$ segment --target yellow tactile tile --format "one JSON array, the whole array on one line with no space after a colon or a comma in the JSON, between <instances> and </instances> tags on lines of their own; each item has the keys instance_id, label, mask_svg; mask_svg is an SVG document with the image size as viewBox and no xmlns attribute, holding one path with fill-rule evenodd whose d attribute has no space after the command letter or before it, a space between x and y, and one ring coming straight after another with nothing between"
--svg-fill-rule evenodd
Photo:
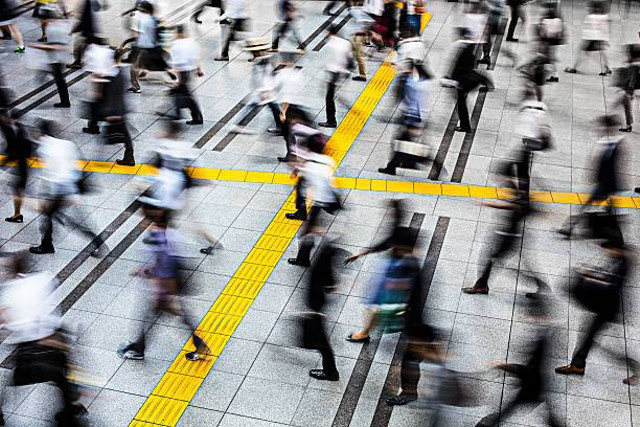
<instances>
[{"instance_id":1,"label":"yellow tactile tile","mask_svg":"<svg viewBox=\"0 0 640 427\"><path fill-rule=\"evenodd\" d=\"M274 173L266 172L257 172L249 171L246 176L245 180L246 182L265 183L269 183L273 182L274 177Z\"/></svg>"},{"instance_id":2,"label":"yellow tactile tile","mask_svg":"<svg viewBox=\"0 0 640 427\"><path fill-rule=\"evenodd\" d=\"M532 201L538 202L549 203L553 203L553 199L550 191L547 191L537 190L535 191L531 191L530 193L530 197Z\"/></svg>"},{"instance_id":3,"label":"yellow tactile tile","mask_svg":"<svg viewBox=\"0 0 640 427\"><path fill-rule=\"evenodd\" d=\"M289 174L281 173L276 173L275 175L274 173L273 183L276 184L280 184L293 185L297 182L297 178L293 177Z\"/></svg>"},{"instance_id":4,"label":"yellow tactile tile","mask_svg":"<svg viewBox=\"0 0 640 427\"><path fill-rule=\"evenodd\" d=\"M145 402L135 418L135 420L149 422L163 426L171 426L175 425L188 405L187 401L178 400L152 395Z\"/></svg>"},{"instance_id":5,"label":"yellow tactile tile","mask_svg":"<svg viewBox=\"0 0 640 427\"><path fill-rule=\"evenodd\" d=\"M146 176L151 175L155 175L159 172L157 172L157 168L151 165L146 164L142 164L138 170L137 171L137 175L141 175Z\"/></svg>"},{"instance_id":6,"label":"yellow tactile tile","mask_svg":"<svg viewBox=\"0 0 640 427\"><path fill-rule=\"evenodd\" d=\"M212 180L217 180L220 175L220 169L210 168L202 168L198 167L194 168L190 176L195 179Z\"/></svg>"},{"instance_id":7,"label":"yellow tactile tile","mask_svg":"<svg viewBox=\"0 0 640 427\"><path fill-rule=\"evenodd\" d=\"M299 225L281 223L279 222L272 222L268 227L265 232L266 234L280 237L291 238L296 235L298 228L299 230Z\"/></svg>"},{"instance_id":8,"label":"yellow tactile tile","mask_svg":"<svg viewBox=\"0 0 640 427\"><path fill-rule=\"evenodd\" d=\"M251 264L245 261L237 270L234 276L241 279L245 279L257 281L265 281L270 274L272 269L266 266L259 265L255 264Z\"/></svg>"},{"instance_id":9,"label":"yellow tactile tile","mask_svg":"<svg viewBox=\"0 0 640 427\"><path fill-rule=\"evenodd\" d=\"M109 173L114 166L114 162L94 161L89 161L82 170L88 172Z\"/></svg>"},{"instance_id":10,"label":"yellow tactile tile","mask_svg":"<svg viewBox=\"0 0 640 427\"><path fill-rule=\"evenodd\" d=\"M226 313L238 316L243 316L246 312L252 302L252 299L239 297L238 296L228 295L223 292L223 293L215 302L209 311L213 311L221 313Z\"/></svg>"},{"instance_id":11,"label":"yellow tactile tile","mask_svg":"<svg viewBox=\"0 0 640 427\"><path fill-rule=\"evenodd\" d=\"M274 268L283 252L276 251L270 251L266 249L254 248L249 254L246 259L246 261L255 264L272 267Z\"/></svg>"},{"instance_id":12,"label":"yellow tactile tile","mask_svg":"<svg viewBox=\"0 0 640 427\"><path fill-rule=\"evenodd\" d=\"M356 187L356 179L354 178L341 178L339 177L334 179L334 183L337 188L346 189L352 189Z\"/></svg>"},{"instance_id":13,"label":"yellow tactile tile","mask_svg":"<svg viewBox=\"0 0 640 427\"><path fill-rule=\"evenodd\" d=\"M168 372L200 378L205 378L208 373L217 359L215 356L210 356L204 359L193 362L186 359L185 356L188 351L182 351L176 358L168 370Z\"/></svg>"},{"instance_id":14,"label":"yellow tactile tile","mask_svg":"<svg viewBox=\"0 0 640 427\"><path fill-rule=\"evenodd\" d=\"M623 208L634 208L636 207L631 197L612 197L610 201L611 201L611 203L614 207Z\"/></svg>"},{"instance_id":15,"label":"yellow tactile tile","mask_svg":"<svg viewBox=\"0 0 640 427\"><path fill-rule=\"evenodd\" d=\"M212 354L217 357L219 356L226 345L230 337L229 335L217 334L203 332L199 332L199 337L203 339L209 348ZM190 339L185 345L182 350L188 352L195 351L195 347L192 340Z\"/></svg>"},{"instance_id":16,"label":"yellow tactile tile","mask_svg":"<svg viewBox=\"0 0 640 427\"><path fill-rule=\"evenodd\" d=\"M356 186L355 188L359 190L371 190L371 181L370 179L366 179L358 178L356 181Z\"/></svg>"},{"instance_id":17,"label":"yellow tactile tile","mask_svg":"<svg viewBox=\"0 0 640 427\"><path fill-rule=\"evenodd\" d=\"M469 197L470 193L469 186L465 185L447 184L441 184L442 195L447 196L465 197Z\"/></svg>"},{"instance_id":18,"label":"yellow tactile tile","mask_svg":"<svg viewBox=\"0 0 640 427\"><path fill-rule=\"evenodd\" d=\"M261 248L273 251L280 252L284 252L289 244L291 240L286 238L274 236L266 235L262 235L254 247Z\"/></svg>"},{"instance_id":19,"label":"yellow tactile tile","mask_svg":"<svg viewBox=\"0 0 640 427\"><path fill-rule=\"evenodd\" d=\"M231 335L241 320L241 316L235 316L228 314L214 312L210 312L205 315L205 317L198 326L197 329L199 331L224 335Z\"/></svg>"},{"instance_id":20,"label":"yellow tactile tile","mask_svg":"<svg viewBox=\"0 0 640 427\"><path fill-rule=\"evenodd\" d=\"M414 193L414 187L412 182L394 181L389 180L387 183L387 191L393 192L406 193Z\"/></svg>"},{"instance_id":21,"label":"yellow tactile tile","mask_svg":"<svg viewBox=\"0 0 640 427\"><path fill-rule=\"evenodd\" d=\"M263 282L249 280L236 278L232 278L228 284L223 291L224 295L225 294L242 297L251 299L255 298L262 287Z\"/></svg>"},{"instance_id":22,"label":"yellow tactile tile","mask_svg":"<svg viewBox=\"0 0 640 427\"><path fill-rule=\"evenodd\" d=\"M415 182L414 185L414 193L420 194L431 195L441 195L442 191L441 184L431 183L423 183Z\"/></svg>"},{"instance_id":23,"label":"yellow tactile tile","mask_svg":"<svg viewBox=\"0 0 640 427\"><path fill-rule=\"evenodd\" d=\"M191 400L197 391L204 379L191 376L182 375L174 373L166 373L161 379L159 383L153 391L153 395L187 402Z\"/></svg>"},{"instance_id":24,"label":"yellow tactile tile","mask_svg":"<svg viewBox=\"0 0 640 427\"><path fill-rule=\"evenodd\" d=\"M244 182L248 173L246 172L248 171L240 170L222 169L218 178L220 180L231 181Z\"/></svg>"}]
</instances>

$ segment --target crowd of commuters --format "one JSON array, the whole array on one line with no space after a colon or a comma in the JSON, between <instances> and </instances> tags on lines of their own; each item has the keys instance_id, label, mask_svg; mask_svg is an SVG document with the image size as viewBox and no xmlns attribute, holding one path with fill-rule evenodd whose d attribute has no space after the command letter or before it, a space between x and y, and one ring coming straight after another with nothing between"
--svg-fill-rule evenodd
<instances>
[{"instance_id":1,"label":"crowd of commuters","mask_svg":"<svg viewBox=\"0 0 640 427\"><path fill-rule=\"evenodd\" d=\"M199 5L191 17L196 25L209 25L206 6L217 9L221 35L219 55L207 59L185 25L166 26L150 1L140 1L122 15L130 21L131 37L116 48L100 34L99 13L104 5L94 0L82 0L79 13L69 12L61 1L37 1L34 15L41 23L41 36L26 47L16 21L20 7L8 0L0 1L0 26L17 45L16 53L30 56L29 67L52 76L60 100L52 106L61 110L82 103L87 124L81 131L101 136L105 144L123 144L124 152L117 165L132 168L136 163L126 107L131 98L153 92L140 79L153 71L167 77L170 112L161 114L165 124L155 144L157 173L139 184L144 189L138 200L148 227L144 240L151 261L133 274L147 280L149 292L136 304L141 319L152 320L162 313L176 315L189 330L193 349L183 355L190 363L211 356L211 351L183 303L185 255L180 252L174 221L184 206L185 193L195 184L189 175L190 149L179 139L184 126L201 126L207 118L194 93L194 80L203 76L202 61L228 62L231 50L242 49L252 65L248 108L268 107L274 120L267 132L281 136L285 143L277 160L287 164L296 180L296 211L285 214L289 220L301 222L297 255L287 263L311 271L305 276L308 308L301 321L303 347L321 352L323 368L310 370L309 375L319 381L339 381L341 377L326 329L325 313L337 286L336 268L376 252L387 252L377 283L372 283L362 326L344 338L351 343L368 345L383 333L401 333L400 391L386 400L388 405L405 405L419 398L420 362L434 365L431 425L448 426L439 405L466 405L458 373L447 367L448 358L441 331L425 321L424 276L417 246L419 230L407 225L405 202L393 199L387 237L359 253L345 254L323 227L322 216L337 214L344 206L331 178L337 165L326 148L328 137L322 130L339 126L339 87L349 75L357 83L369 80L366 57L381 51L397 51L394 91L400 113L391 158L378 172L391 175L435 161L423 137L427 124L428 87L437 77L428 63L422 17L428 5L424 0L327 1L322 13L329 16L348 10L354 31L347 35L336 25L327 25L322 55L326 78L324 120L314 125L298 61L307 51L297 26L304 15L294 0L277 0L272 38L251 36L251 0L210 0ZM557 375L585 375L586 361L600 331L619 316L624 287L630 275L633 255L611 202L622 190L621 173L626 134L632 131L634 91L640 87L640 43L628 44L625 64L612 64L607 54L611 43L609 1L590 1L575 61L564 72L576 74L585 55L596 53L601 67L600 75L620 90L606 115L594 118L602 131L595 163L595 184L587 202L557 232L563 238L584 239L594 244L602 262L571 272L577 278L568 289L552 290L543 277L530 273L537 289L526 294L521 307L533 329L523 363L501 362L495 368L517 377L519 390L498 412L485 415L476 426L496 426L522 404L547 404L547 425L562 425L551 403L545 374L552 369L550 329L553 303L568 294L592 315L586 335L579 339L569 364L555 368ZM504 213L487 254L483 254L475 284L460 291L476 298L491 298L494 266L522 246L524 222L537 213L531 197L531 168L537 157L554 147L553 125L542 87L558 81L556 47L570 41L558 1L544 0L534 6L518 0L484 0L465 2L447 73L438 79L456 97L458 122L452 130L467 134L475 132L467 104L471 91L490 92L495 88L489 69L495 66L500 40L513 47L519 23L529 26L529 55L514 67L523 80L515 131L519 140L498 170L504 197L484 204ZM0 127L6 143L4 166L11 167L13 211L6 222L23 223L23 201L32 194L30 160L37 156L43 185L38 188L42 241L28 250L33 255L54 254L58 228L69 225L88 237L91 257L103 257L109 250L95 226L70 214L70 205L91 190L89 177L76 168L82 156L76 142L66 139L57 122L42 118L29 128L11 106L14 96L5 86L0 92ZM31 271L26 264L27 254L10 254L9 275L1 290L0 319L14 337L16 360L12 379L15 386L53 381L62 391L63 405L55 420L61 426L77 426L86 411L79 401L81 390L70 378L71 333L48 306L57 279L46 273ZM123 359L141 360L145 358L147 327L142 321L132 340L113 350ZM68 90L65 69L84 69L90 76L90 90L84 100L75 99ZM624 383L635 386L637 361L609 349L629 368ZM538 22L530 23L525 8L539 7ZM211 244L200 252L215 257L216 239L208 238ZM246 132L242 119L232 132ZM529 261L524 253L521 266L530 272ZM182 122L181 110L190 111L190 119Z\"/></svg>"}]
</instances>

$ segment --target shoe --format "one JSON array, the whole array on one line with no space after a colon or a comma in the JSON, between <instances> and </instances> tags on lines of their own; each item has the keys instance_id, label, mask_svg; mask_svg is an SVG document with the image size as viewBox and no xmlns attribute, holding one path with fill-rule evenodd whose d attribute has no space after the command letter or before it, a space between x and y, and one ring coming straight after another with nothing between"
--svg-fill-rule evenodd
<instances>
[{"instance_id":1,"label":"shoe","mask_svg":"<svg viewBox=\"0 0 640 427\"><path fill-rule=\"evenodd\" d=\"M287 156L284 157L280 156L276 158L278 161L287 163L291 161L292 160L291 157Z\"/></svg>"},{"instance_id":2,"label":"shoe","mask_svg":"<svg viewBox=\"0 0 640 427\"><path fill-rule=\"evenodd\" d=\"M482 57L478 62L480 64L486 64L488 67L490 64L490 58L486 57Z\"/></svg>"},{"instance_id":3,"label":"shoe","mask_svg":"<svg viewBox=\"0 0 640 427\"><path fill-rule=\"evenodd\" d=\"M176 74L170 71L167 72L167 73L172 81L177 81L178 78Z\"/></svg>"},{"instance_id":4,"label":"shoe","mask_svg":"<svg viewBox=\"0 0 640 427\"><path fill-rule=\"evenodd\" d=\"M365 82L367 81L366 77L360 76L355 76L351 78L354 81Z\"/></svg>"},{"instance_id":5,"label":"shoe","mask_svg":"<svg viewBox=\"0 0 640 427\"><path fill-rule=\"evenodd\" d=\"M55 250L53 246L49 247L48 247L40 245L39 246L31 247L29 248L29 252L33 254L39 254L37 255L44 254L50 254L55 253Z\"/></svg>"},{"instance_id":6,"label":"shoe","mask_svg":"<svg viewBox=\"0 0 640 427\"><path fill-rule=\"evenodd\" d=\"M640 378L638 376L634 375L623 380L623 383L627 385L636 385L640 382Z\"/></svg>"},{"instance_id":7,"label":"shoe","mask_svg":"<svg viewBox=\"0 0 640 427\"><path fill-rule=\"evenodd\" d=\"M506 41L509 42L517 42L515 43L519 42L519 39L511 37L512 38L506 38Z\"/></svg>"},{"instance_id":8,"label":"shoe","mask_svg":"<svg viewBox=\"0 0 640 427\"><path fill-rule=\"evenodd\" d=\"M471 129L469 128L464 128L460 126L456 126L454 129L454 131L459 132L464 132L466 133L471 131Z\"/></svg>"},{"instance_id":9,"label":"shoe","mask_svg":"<svg viewBox=\"0 0 640 427\"><path fill-rule=\"evenodd\" d=\"M538 292L529 292L525 293L525 295L526 298L534 300L538 298L539 294Z\"/></svg>"},{"instance_id":10,"label":"shoe","mask_svg":"<svg viewBox=\"0 0 640 427\"><path fill-rule=\"evenodd\" d=\"M200 352L194 351L193 352L189 352L185 354L185 358L190 361L195 361L200 360L205 358L205 355L198 353Z\"/></svg>"},{"instance_id":11,"label":"shoe","mask_svg":"<svg viewBox=\"0 0 640 427\"><path fill-rule=\"evenodd\" d=\"M389 405L394 406L399 405L399 406L408 404L409 403L418 399L414 396L409 396L401 394L400 395L390 398L386 399L386 403Z\"/></svg>"},{"instance_id":12,"label":"shoe","mask_svg":"<svg viewBox=\"0 0 640 427\"><path fill-rule=\"evenodd\" d=\"M200 249L199 252L206 255L210 255L214 250L216 246L220 245L221 246L218 242L216 245L211 245L207 247L203 248Z\"/></svg>"},{"instance_id":13,"label":"shoe","mask_svg":"<svg viewBox=\"0 0 640 427\"><path fill-rule=\"evenodd\" d=\"M570 238L572 233L571 230L572 229L567 228L557 229L557 233L566 238Z\"/></svg>"},{"instance_id":14,"label":"shoe","mask_svg":"<svg viewBox=\"0 0 640 427\"><path fill-rule=\"evenodd\" d=\"M396 175L395 171L391 170L392 169L383 168L379 168L378 171L380 173L391 175Z\"/></svg>"},{"instance_id":15,"label":"shoe","mask_svg":"<svg viewBox=\"0 0 640 427\"><path fill-rule=\"evenodd\" d=\"M605 71L599 73L599 76L607 76L612 74L612 70L610 68L606 68Z\"/></svg>"},{"instance_id":16,"label":"shoe","mask_svg":"<svg viewBox=\"0 0 640 427\"><path fill-rule=\"evenodd\" d=\"M100 130L99 128L95 128L86 127L82 128L82 130L83 133L98 135L96 134L100 134Z\"/></svg>"},{"instance_id":17,"label":"shoe","mask_svg":"<svg viewBox=\"0 0 640 427\"><path fill-rule=\"evenodd\" d=\"M620 128L619 131L622 132L632 132L632 126L626 126L628 127Z\"/></svg>"},{"instance_id":18,"label":"shoe","mask_svg":"<svg viewBox=\"0 0 640 427\"><path fill-rule=\"evenodd\" d=\"M356 343L364 343L366 344L370 342L370 338L369 336L362 338L357 338L359 339L353 338L353 334L349 334L347 338L345 339L349 342Z\"/></svg>"},{"instance_id":19,"label":"shoe","mask_svg":"<svg viewBox=\"0 0 640 427\"><path fill-rule=\"evenodd\" d=\"M577 73L577 70L576 69L571 67L566 67L564 71L567 73L571 73L573 74Z\"/></svg>"},{"instance_id":20,"label":"shoe","mask_svg":"<svg viewBox=\"0 0 640 427\"><path fill-rule=\"evenodd\" d=\"M559 80L560 79L556 76L551 76L545 81L550 82L558 82Z\"/></svg>"},{"instance_id":21,"label":"shoe","mask_svg":"<svg viewBox=\"0 0 640 427\"><path fill-rule=\"evenodd\" d=\"M4 218L6 222L15 223L23 223L24 221L23 215L19 215L17 216Z\"/></svg>"},{"instance_id":22,"label":"shoe","mask_svg":"<svg viewBox=\"0 0 640 427\"><path fill-rule=\"evenodd\" d=\"M82 68L82 64L79 62L74 62L70 64L68 64L67 63L66 68L71 69L78 69Z\"/></svg>"},{"instance_id":23,"label":"shoe","mask_svg":"<svg viewBox=\"0 0 640 427\"><path fill-rule=\"evenodd\" d=\"M479 88L479 92L491 92L495 90L496 89L492 86L483 86Z\"/></svg>"},{"instance_id":24,"label":"shoe","mask_svg":"<svg viewBox=\"0 0 640 427\"><path fill-rule=\"evenodd\" d=\"M220 25L230 25L231 23L232 22L227 19L224 19L220 21Z\"/></svg>"},{"instance_id":25,"label":"shoe","mask_svg":"<svg viewBox=\"0 0 640 427\"><path fill-rule=\"evenodd\" d=\"M42 43L47 42L47 37L45 36L43 37L42 37L38 39L37 38L37 42L41 42Z\"/></svg>"},{"instance_id":26,"label":"shoe","mask_svg":"<svg viewBox=\"0 0 640 427\"><path fill-rule=\"evenodd\" d=\"M299 259L295 258L289 258L288 261L289 264L302 267L308 267L311 265L309 261L303 262L297 260Z\"/></svg>"},{"instance_id":27,"label":"shoe","mask_svg":"<svg viewBox=\"0 0 640 427\"><path fill-rule=\"evenodd\" d=\"M116 164L122 166L127 166L131 167L136 165L135 161L132 159L118 159L120 160L116 160Z\"/></svg>"},{"instance_id":28,"label":"shoe","mask_svg":"<svg viewBox=\"0 0 640 427\"><path fill-rule=\"evenodd\" d=\"M190 120L186 122L186 125L202 125L203 123L203 121L200 121Z\"/></svg>"},{"instance_id":29,"label":"shoe","mask_svg":"<svg viewBox=\"0 0 640 427\"><path fill-rule=\"evenodd\" d=\"M335 128L337 127L337 123L333 122L322 122L317 124L319 125L317 126L328 128Z\"/></svg>"},{"instance_id":30,"label":"shoe","mask_svg":"<svg viewBox=\"0 0 640 427\"><path fill-rule=\"evenodd\" d=\"M462 288L462 292L466 294L470 294L472 295L476 294L487 295L489 292L489 288L486 286L484 286L480 285L482 286L478 286L468 287Z\"/></svg>"},{"instance_id":31,"label":"shoe","mask_svg":"<svg viewBox=\"0 0 640 427\"><path fill-rule=\"evenodd\" d=\"M128 344L117 350L117 356L123 359L136 360L144 360L144 353L138 351L131 348L133 344Z\"/></svg>"},{"instance_id":32,"label":"shoe","mask_svg":"<svg viewBox=\"0 0 640 427\"><path fill-rule=\"evenodd\" d=\"M323 381L330 381L334 382L339 381L339 374L337 373L331 375L327 374L321 369L313 369L309 371L309 374L312 378Z\"/></svg>"},{"instance_id":33,"label":"shoe","mask_svg":"<svg viewBox=\"0 0 640 427\"><path fill-rule=\"evenodd\" d=\"M25 46L19 46L13 51L16 53L24 53L26 50Z\"/></svg>"},{"instance_id":34,"label":"shoe","mask_svg":"<svg viewBox=\"0 0 640 427\"><path fill-rule=\"evenodd\" d=\"M132 93L137 93L135 94L141 93L141 89L139 88L130 87L126 89L127 92Z\"/></svg>"},{"instance_id":35,"label":"shoe","mask_svg":"<svg viewBox=\"0 0 640 427\"><path fill-rule=\"evenodd\" d=\"M52 107L57 108L69 108L71 107L70 103L56 103L52 105L54 106Z\"/></svg>"},{"instance_id":36,"label":"shoe","mask_svg":"<svg viewBox=\"0 0 640 427\"><path fill-rule=\"evenodd\" d=\"M290 220L306 221L307 220L307 216L306 213L296 212L294 213L289 213L285 214L285 217Z\"/></svg>"},{"instance_id":37,"label":"shoe","mask_svg":"<svg viewBox=\"0 0 640 427\"><path fill-rule=\"evenodd\" d=\"M640 193L640 187L636 187L634 190L635 193Z\"/></svg>"},{"instance_id":38,"label":"shoe","mask_svg":"<svg viewBox=\"0 0 640 427\"><path fill-rule=\"evenodd\" d=\"M581 376L585 374L585 368L579 368L575 366L572 364L567 364L569 365L562 366L555 369L555 372L562 375L581 375Z\"/></svg>"},{"instance_id":39,"label":"shoe","mask_svg":"<svg viewBox=\"0 0 640 427\"><path fill-rule=\"evenodd\" d=\"M280 128L274 127L272 128L268 128L267 131L268 133L273 135L276 136L280 136L282 135L282 131Z\"/></svg>"},{"instance_id":40,"label":"shoe","mask_svg":"<svg viewBox=\"0 0 640 427\"><path fill-rule=\"evenodd\" d=\"M229 57L227 56L219 56L214 59L214 61L221 62L227 62L229 61Z\"/></svg>"}]
</instances>

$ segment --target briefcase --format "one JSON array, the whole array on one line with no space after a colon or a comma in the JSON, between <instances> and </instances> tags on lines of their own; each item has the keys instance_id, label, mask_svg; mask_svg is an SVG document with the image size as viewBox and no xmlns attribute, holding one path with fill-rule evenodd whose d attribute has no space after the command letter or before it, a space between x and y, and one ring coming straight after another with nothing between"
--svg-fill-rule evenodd
<instances>
[{"instance_id":1,"label":"briefcase","mask_svg":"<svg viewBox=\"0 0 640 427\"><path fill-rule=\"evenodd\" d=\"M121 122L113 122L109 123L106 127L106 138L105 143L108 145L125 144L127 137L127 131L125 122L119 121Z\"/></svg>"},{"instance_id":2,"label":"briefcase","mask_svg":"<svg viewBox=\"0 0 640 427\"><path fill-rule=\"evenodd\" d=\"M425 158L428 157L429 151L429 146L426 144L421 142L405 140L395 139L393 146L394 151L410 155L421 158Z\"/></svg>"}]
</instances>

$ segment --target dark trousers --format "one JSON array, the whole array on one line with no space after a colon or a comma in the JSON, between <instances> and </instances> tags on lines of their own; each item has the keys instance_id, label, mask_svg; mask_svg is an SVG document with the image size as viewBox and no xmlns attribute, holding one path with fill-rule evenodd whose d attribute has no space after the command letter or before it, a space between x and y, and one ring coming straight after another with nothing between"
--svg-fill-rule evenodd
<instances>
[{"instance_id":1,"label":"dark trousers","mask_svg":"<svg viewBox=\"0 0 640 427\"><path fill-rule=\"evenodd\" d=\"M53 223L54 219L74 227L80 232L95 241L95 248L99 247L103 242L101 237L83 224L83 222L79 222L70 216L62 214L62 210L66 203L66 200L64 196L57 196L45 207L43 221L41 228L42 235L41 246L45 248L53 248ZM64 221L60 218L64 216Z\"/></svg>"},{"instance_id":2,"label":"dark trousers","mask_svg":"<svg viewBox=\"0 0 640 427\"><path fill-rule=\"evenodd\" d=\"M586 365L586 359L590 350L593 345L595 336L605 325L612 317L608 315L599 314L592 320L588 329L586 337L582 338L580 342L576 347L573 354L571 363L578 368L584 368Z\"/></svg>"},{"instance_id":3,"label":"dark trousers","mask_svg":"<svg viewBox=\"0 0 640 427\"><path fill-rule=\"evenodd\" d=\"M519 225L522 219L512 214L512 218L508 219L509 223L505 229L503 230L504 234L496 234L497 238L495 248L490 255L489 259L480 272L479 277L476 283L476 286L488 287L488 280L490 276L494 262L499 259L503 258L514 246L518 238L516 235L519 231Z\"/></svg>"},{"instance_id":4,"label":"dark trousers","mask_svg":"<svg viewBox=\"0 0 640 427\"><path fill-rule=\"evenodd\" d=\"M287 18L279 24L278 30L272 43L272 49L278 49L280 39L286 36L287 32L291 32L295 40L300 48L304 49L305 47L302 40L299 36L293 22L293 19Z\"/></svg>"},{"instance_id":5,"label":"dark trousers","mask_svg":"<svg viewBox=\"0 0 640 427\"><path fill-rule=\"evenodd\" d=\"M122 126L122 131L124 136L123 140L124 146L124 151L123 160L129 160L134 161L134 151L132 139L130 134L128 130L128 127L126 122L123 117L121 124Z\"/></svg>"},{"instance_id":6,"label":"dark trousers","mask_svg":"<svg viewBox=\"0 0 640 427\"><path fill-rule=\"evenodd\" d=\"M275 102L269 102L268 106L273 116L275 124L277 129L281 130L282 128L282 124L280 118L280 106Z\"/></svg>"},{"instance_id":7,"label":"dark trousers","mask_svg":"<svg viewBox=\"0 0 640 427\"><path fill-rule=\"evenodd\" d=\"M306 325L305 334L310 334L314 336L304 336L303 342L312 343L311 346L320 352L322 359L322 368L325 374L330 376L339 375L336 365L334 353L331 346L326 333L323 316L319 315L316 315L304 321L311 323Z\"/></svg>"},{"instance_id":8,"label":"dark trousers","mask_svg":"<svg viewBox=\"0 0 640 427\"><path fill-rule=\"evenodd\" d=\"M506 37L507 40L512 39L519 19L521 19L524 21L525 17L521 6L517 4L509 6L511 11L509 24Z\"/></svg>"},{"instance_id":9,"label":"dark trousers","mask_svg":"<svg viewBox=\"0 0 640 427\"><path fill-rule=\"evenodd\" d=\"M174 93L174 102L178 117L180 117L180 109L189 109L193 122L199 123L203 123L203 116L201 110L190 89L191 72L180 72L178 76L179 84Z\"/></svg>"},{"instance_id":10,"label":"dark trousers","mask_svg":"<svg viewBox=\"0 0 640 427\"><path fill-rule=\"evenodd\" d=\"M421 376L419 363L423 360L416 352L412 350L411 344L409 344L404 353L401 365L401 381L402 395L411 398L417 398L418 394L417 387Z\"/></svg>"},{"instance_id":11,"label":"dark trousers","mask_svg":"<svg viewBox=\"0 0 640 427\"><path fill-rule=\"evenodd\" d=\"M459 120L459 124L461 128L465 129L469 129L471 128L468 110L467 103L467 98L469 91L462 89L457 89L457 108Z\"/></svg>"},{"instance_id":12,"label":"dark trousers","mask_svg":"<svg viewBox=\"0 0 640 427\"><path fill-rule=\"evenodd\" d=\"M230 56L229 55L230 42L236 39L236 32L240 31L244 28L246 19L234 19L228 27L228 32L227 36L223 42L222 53L221 51L221 56L226 57Z\"/></svg>"},{"instance_id":13,"label":"dark trousers","mask_svg":"<svg viewBox=\"0 0 640 427\"><path fill-rule=\"evenodd\" d=\"M54 79L58 92L60 99L60 103L64 105L69 105L70 103L68 88L66 81L63 74L63 69L64 65L60 63L52 63L51 66L52 72Z\"/></svg>"},{"instance_id":14,"label":"dark trousers","mask_svg":"<svg viewBox=\"0 0 640 427\"><path fill-rule=\"evenodd\" d=\"M193 18L194 20L198 20L200 16L204 10L207 6L220 8L219 9L220 11L220 15L223 15L225 12L222 6L221 1L214 1L207 3L203 3L201 7L194 13Z\"/></svg>"},{"instance_id":15,"label":"dark trousers","mask_svg":"<svg viewBox=\"0 0 640 427\"><path fill-rule=\"evenodd\" d=\"M341 73L333 72L329 72L329 80L327 86L327 91L325 99L326 105L326 114L327 122L333 124L337 123L336 118L335 94L336 92L337 84Z\"/></svg>"},{"instance_id":16,"label":"dark trousers","mask_svg":"<svg viewBox=\"0 0 640 427\"><path fill-rule=\"evenodd\" d=\"M309 123L311 121L307 114L303 110L296 106L290 104L287 110L285 121L281 125L282 132L286 145L287 152L286 156L288 160L292 156L293 148L295 147L296 141L295 136L291 130L291 125L295 122ZM279 119L279 112L278 117Z\"/></svg>"}]
</instances>

